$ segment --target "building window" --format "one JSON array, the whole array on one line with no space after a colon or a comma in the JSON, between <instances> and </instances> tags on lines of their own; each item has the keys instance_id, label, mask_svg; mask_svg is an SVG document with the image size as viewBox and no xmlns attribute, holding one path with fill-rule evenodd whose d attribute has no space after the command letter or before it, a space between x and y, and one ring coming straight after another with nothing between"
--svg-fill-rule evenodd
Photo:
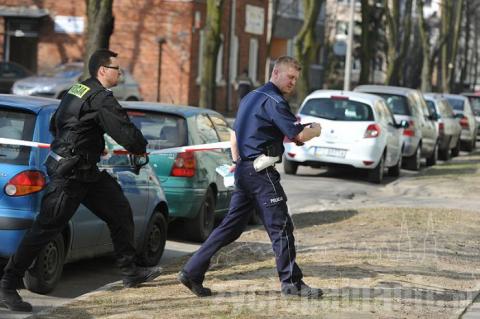
<instances>
[{"instance_id":1,"label":"building window","mask_svg":"<svg viewBox=\"0 0 480 319\"><path fill-rule=\"evenodd\" d=\"M258 50L259 46L258 43L258 39L254 38L250 38L249 57L249 63L248 74L250 78L254 84L254 86L257 81L258 61Z\"/></svg>"}]
</instances>

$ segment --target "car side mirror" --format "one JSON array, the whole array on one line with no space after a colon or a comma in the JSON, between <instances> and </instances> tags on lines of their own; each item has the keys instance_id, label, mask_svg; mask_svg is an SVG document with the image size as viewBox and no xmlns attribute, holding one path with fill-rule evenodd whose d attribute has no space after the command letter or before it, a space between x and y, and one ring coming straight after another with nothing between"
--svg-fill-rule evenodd
<instances>
[{"instance_id":1,"label":"car side mirror","mask_svg":"<svg viewBox=\"0 0 480 319\"><path fill-rule=\"evenodd\" d=\"M437 113L433 113L429 115L428 116L427 118L432 121L436 121L440 118L439 117Z\"/></svg>"},{"instance_id":2,"label":"car side mirror","mask_svg":"<svg viewBox=\"0 0 480 319\"><path fill-rule=\"evenodd\" d=\"M131 154L130 156L129 154L130 165L133 171L138 176L141 168L149 163L149 159L148 155L135 155Z\"/></svg>"},{"instance_id":3,"label":"car side mirror","mask_svg":"<svg viewBox=\"0 0 480 319\"><path fill-rule=\"evenodd\" d=\"M409 127L409 125L408 121L404 120L401 120L400 123L397 123L397 128L404 128L404 129Z\"/></svg>"}]
</instances>

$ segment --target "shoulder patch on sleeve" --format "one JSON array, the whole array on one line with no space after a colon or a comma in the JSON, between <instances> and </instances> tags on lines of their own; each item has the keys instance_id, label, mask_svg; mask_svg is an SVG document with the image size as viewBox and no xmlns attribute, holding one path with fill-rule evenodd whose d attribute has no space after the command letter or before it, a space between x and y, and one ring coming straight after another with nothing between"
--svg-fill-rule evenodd
<instances>
[{"instance_id":1,"label":"shoulder patch on sleeve","mask_svg":"<svg viewBox=\"0 0 480 319\"><path fill-rule=\"evenodd\" d=\"M68 94L71 94L79 98L82 98L89 90L90 92L90 87L80 83L76 83L78 84L73 85L68 92Z\"/></svg>"}]
</instances>

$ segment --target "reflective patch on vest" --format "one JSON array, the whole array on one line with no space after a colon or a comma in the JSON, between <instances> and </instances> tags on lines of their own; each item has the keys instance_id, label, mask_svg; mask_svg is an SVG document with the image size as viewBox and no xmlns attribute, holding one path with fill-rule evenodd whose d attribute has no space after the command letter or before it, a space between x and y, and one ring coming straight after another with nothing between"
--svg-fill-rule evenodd
<instances>
[{"instance_id":1,"label":"reflective patch on vest","mask_svg":"<svg viewBox=\"0 0 480 319\"><path fill-rule=\"evenodd\" d=\"M79 98L82 98L90 89L89 87L79 83L73 85L68 92L68 94L71 94Z\"/></svg>"},{"instance_id":2,"label":"reflective patch on vest","mask_svg":"<svg viewBox=\"0 0 480 319\"><path fill-rule=\"evenodd\" d=\"M283 197L282 196L275 198L271 198L270 200L270 204L275 204L279 202L283 201Z\"/></svg>"}]
</instances>

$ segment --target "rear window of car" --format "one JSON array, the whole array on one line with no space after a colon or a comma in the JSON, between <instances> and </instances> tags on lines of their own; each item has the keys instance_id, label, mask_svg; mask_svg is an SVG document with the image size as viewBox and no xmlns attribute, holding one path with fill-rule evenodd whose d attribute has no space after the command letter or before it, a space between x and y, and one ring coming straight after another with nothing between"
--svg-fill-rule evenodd
<instances>
[{"instance_id":1,"label":"rear window of car","mask_svg":"<svg viewBox=\"0 0 480 319\"><path fill-rule=\"evenodd\" d=\"M16 139L30 141L32 140L36 118L35 114L14 109L5 108L0 105L0 137L3 138ZM28 165L31 149L31 147L11 145L0 144L0 162L21 165Z\"/></svg>"},{"instance_id":2,"label":"rear window of car","mask_svg":"<svg viewBox=\"0 0 480 319\"><path fill-rule=\"evenodd\" d=\"M394 114L399 115L411 115L410 109L409 109L408 105L408 101L406 97L404 96L392 94L382 93L377 93L373 92L370 94L374 94L382 97L385 101L387 105Z\"/></svg>"},{"instance_id":3,"label":"rear window of car","mask_svg":"<svg viewBox=\"0 0 480 319\"><path fill-rule=\"evenodd\" d=\"M300 111L300 114L333 120L340 121L373 121L374 119L373 112L370 106L366 104L352 100L344 99L318 98L308 100Z\"/></svg>"},{"instance_id":4,"label":"rear window of car","mask_svg":"<svg viewBox=\"0 0 480 319\"><path fill-rule=\"evenodd\" d=\"M475 115L480 115L480 96L468 96L470 103L471 104L474 111Z\"/></svg>"},{"instance_id":5,"label":"rear window of car","mask_svg":"<svg viewBox=\"0 0 480 319\"><path fill-rule=\"evenodd\" d=\"M148 143L147 149L162 149L187 145L188 140L187 135L187 127L185 118L175 115L165 113L147 112L132 110L128 110L128 114L131 120L142 132Z\"/></svg>"},{"instance_id":6,"label":"rear window of car","mask_svg":"<svg viewBox=\"0 0 480 319\"><path fill-rule=\"evenodd\" d=\"M455 110L459 111L463 111L464 109L464 101L462 99L448 98L447 99L448 101L453 108Z\"/></svg>"},{"instance_id":7,"label":"rear window of car","mask_svg":"<svg viewBox=\"0 0 480 319\"><path fill-rule=\"evenodd\" d=\"M437 113L434 102L430 100L425 100L427 105L429 109L432 114L437 114Z\"/></svg>"}]
</instances>

